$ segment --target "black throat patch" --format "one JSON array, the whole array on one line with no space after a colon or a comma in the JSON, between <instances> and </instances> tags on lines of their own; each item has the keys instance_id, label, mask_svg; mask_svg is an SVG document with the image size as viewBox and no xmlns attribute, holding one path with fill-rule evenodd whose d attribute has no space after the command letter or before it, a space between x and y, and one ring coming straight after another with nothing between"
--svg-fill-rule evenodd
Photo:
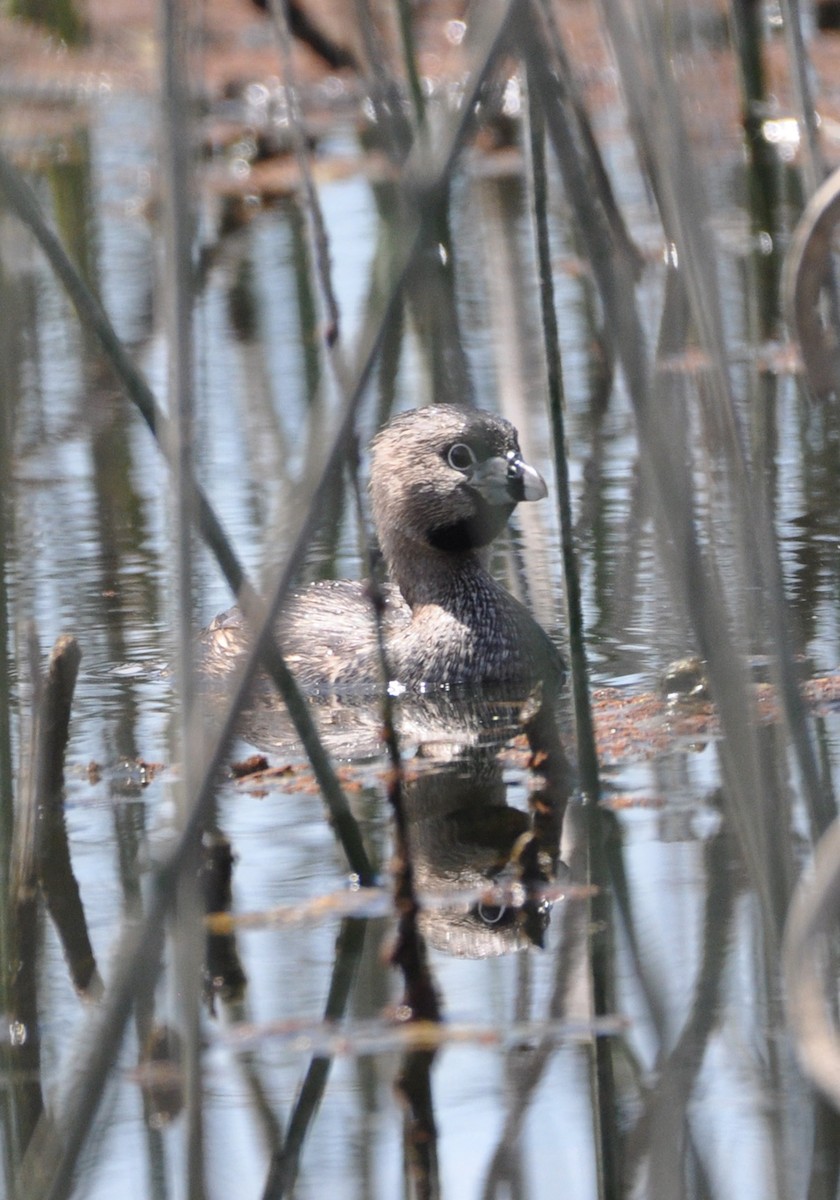
<instances>
[{"instance_id":1,"label":"black throat patch","mask_svg":"<svg viewBox=\"0 0 840 1200\"><path fill-rule=\"evenodd\" d=\"M479 497L475 513L470 516L449 524L436 527L428 532L428 543L437 550L449 553L459 553L481 548L489 544L499 533L507 522L516 505L490 506Z\"/></svg>"}]
</instances>

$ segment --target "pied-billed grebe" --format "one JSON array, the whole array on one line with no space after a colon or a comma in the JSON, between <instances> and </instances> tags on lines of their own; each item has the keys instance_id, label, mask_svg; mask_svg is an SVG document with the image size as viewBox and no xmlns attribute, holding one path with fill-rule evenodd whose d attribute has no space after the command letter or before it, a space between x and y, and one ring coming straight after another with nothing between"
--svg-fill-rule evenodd
<instances>
[{"instance_id":1,"label":"pied-billed grebe","mask_svg":"<svg viewBox=\"0 0 840 1200\"><path fill-rule=\"evenodd\" d=\"M410 690L430 686L560 683L565 668L560 653L529 612L496 581L486 568L484 549L500 533L518 502L542 499L548 492L543 478L521 456L515 428L507 420L486 412L441 405L406 412L392 419L373 441L370 481L373 520L389 575L384 623L390 678ZM325 580L293 594L278 625L279 645L302 686L314 692L364 689L382 684L372 605L363 583ZM233 612L218 616L207 631L212 643L210 657L227 656L239 638L239 621Z\"/></svg>"}]
</instances>

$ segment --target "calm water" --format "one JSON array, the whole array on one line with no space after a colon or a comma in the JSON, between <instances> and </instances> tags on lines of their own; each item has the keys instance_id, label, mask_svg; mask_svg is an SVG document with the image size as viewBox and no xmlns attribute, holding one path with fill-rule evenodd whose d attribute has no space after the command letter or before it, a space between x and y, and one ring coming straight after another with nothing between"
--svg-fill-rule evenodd
<instances>
[{"instance_id":1,"label":"calm water","mask_svg":"<svg viewBox=\"0 0 840 1200\"><path fill-rule=\"evenodd\" d=\"M75 634L83 653L67 753L66 821L71 858L99 970L107 986L119 925L147 904L150 867L172 842L180 765L172 736L175 609L173 507L165 465L145 427L97 363L59 286L8 215L0 223L5 337L4 570L9 686L2 713L12 736L16 793L28 730L27 626L34 621L44 654L62 632ZM622 1146L629 1196L787 1197L834 1194L837 1141L797 1070L781 1019L777 962L762 940L761 912L720 792L719 749L713 738L671 735L652 751L648 738L604 744L605 797L614 804L610 962L615 1138ZM541 950L496 922L433 911L424 929L446 1019L464 1038L439 1051L431 1074L442 1196L595 1197L599 1194L587 901L573 889L554 901ZM322 363L309 349L307 282L301 273L303 223L293 201L257 206L233 233L219 234L219 201L208 195L201 213L208 260L196 306L197 463L204 486L250 574L265 582L283 558L311 447L330 438L339 406ZM552 219L575 519L593 683L636 695L655 692L667 663L694 650L688 617L673 600L652 525L652 501L639 473L634 419L619 376L602 413L596 399L590 302L560 189L554 188ZM835 668L839 654L837 414L807 406L795 376L761 374L752 305L756 280L738 139L718 133L699 147L713 190L714 227L740 411L771 496L797 649L820 675ZM327 1000L341 921L330 914L242 929L235 942L248 985L238 1003L219 1000L202 1022L206 1176L210 1195L262 1196L272 1138L288 1121L314 1046L289 1028L319 1021ZM166 375L155 195L155 107L143 97L115 93L87 107L72 163L31 177L42 204L67 238L75 219L88 271L117 330L162 398ZM528 202L521 177L468 158L453 187L451 218L461 342L475 398L517 422L526 455L553 479ZM381 1024L362 1053L364 1032L400 1000L399 977L383 963L394 932L390 916L368 918L347 1008L347 1036L304 1144L296 1195L389 1198L403 1194L402 1114L393 1090L401 1049ZM231 840L235 914L284 912L347 888L347 866L295 747L274 745L271 760L298 773L257 787L224 781L213 824ZM530 784L523 751L488 766L460 750L443 758L436 800L412 792L415 850L427 894L481 879L492 808L516 830L526 827ZM184 1117L149 1117L135 1075L138 1033L130 1026L94 1135L80 1161L80 1197L184 1195ZM361 328L381 225L373 187L360 171L320 186L346 345ZM37 976L43 1094L58 1098L96 1009L77 998L52 921L43 917ZM498 565L563 644L563 590L556 511L548 502L522 516ZM653 345L663 298L665 243L616 110L598 117L620 199L647 260L639 297ZM769 724L761 736L786 785L768 838L793 876L808 853L808 832L783 736ZM387 869L392 839L380 758L351 764L352 803L374 860ZM428 365L408 318L394 377L378 379L361 413L366 438L389 387L399 409L431 400ZM358 524L348 501L310 549L309 573L360 575ZM704 535L738 571L738 550L712 454L695 461ZM193 588L195 630L231 601L223 580L202 551ZM583 808L573 792L563 828L562 857L573 883L586 880ZM176 983L167 971L154 997L154 1022L176 1023ZM817 725L829 781L837 756L837 718L829 711ZM685 356L686 427L695 434L697 374ZM350 126L331 133L324 154L354 150ZM544 1046L538 1030L551 1017L556 1040ZM478 808L463 775L484 787ZM452 812L466 845L452 848ZM7 1165L14 1120L6 1104ZM406 736L409 759L425 735ZM569 713L560 721L572 754ZM253 752L243 740L229 758Z\"/></svg>"}]
</instances>

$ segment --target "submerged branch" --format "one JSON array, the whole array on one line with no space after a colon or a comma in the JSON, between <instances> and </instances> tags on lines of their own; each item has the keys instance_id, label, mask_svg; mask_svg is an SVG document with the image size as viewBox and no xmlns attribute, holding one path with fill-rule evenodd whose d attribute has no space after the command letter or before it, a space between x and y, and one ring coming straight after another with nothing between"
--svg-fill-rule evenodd
<instances>
[{"instance_id":1,"label":"submerged branch","mask_svg":"<svg viewBox=\"0 0 840 1200\"><path fill-rule=\"evenodd\" d=\"M31 667L33 674L34 718L28 779L20 795L13 836L11 901L18 925L31 923L40 890L62 944L75 988L82 994L96 997L102 989L78 888L70 858L64 812L64 765L73 695L81 653L76 639L65 634L55 642L45 678L40 677L37 640L31 635ZM31 942L23 940L21 963L36 954L37 937L34 933Z\"/></svg>"}]
</instances>

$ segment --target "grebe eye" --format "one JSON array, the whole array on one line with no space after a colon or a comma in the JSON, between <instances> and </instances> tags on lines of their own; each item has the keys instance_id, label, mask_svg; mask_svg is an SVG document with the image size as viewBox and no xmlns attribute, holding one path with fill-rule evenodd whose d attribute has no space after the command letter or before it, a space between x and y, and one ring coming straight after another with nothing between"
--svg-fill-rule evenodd
<instances>
[{"instance_id":1,"label":"grebe eye","mask_svg":"<svg viewBox=\"0 0 840 1200\"><path fill-rule=\"evenodd\" d=\"M456 443L449 450L447 454L447 461L450 466L459 471L465 471L476 465L477 460L474 453L469 446L463 443Z\"/></svg>"}]
</instances>

